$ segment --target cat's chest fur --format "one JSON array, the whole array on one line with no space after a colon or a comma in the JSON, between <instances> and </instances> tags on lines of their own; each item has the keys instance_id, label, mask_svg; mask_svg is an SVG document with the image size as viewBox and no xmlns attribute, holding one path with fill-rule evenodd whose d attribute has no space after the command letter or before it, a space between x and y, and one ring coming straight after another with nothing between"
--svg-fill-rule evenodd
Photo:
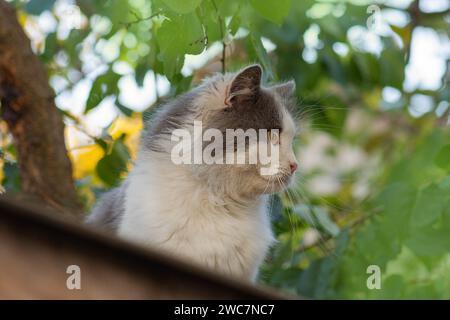
<instances>
[{"instance_id":1,"label":"cat's chest fur","mask_svg":"<svg viewBox=\"0 0 450 320\"><path fill-rule=\"evenodd\" d=\"M266 197L263 196L251 203L237 203L211 195L205 185L194 179L187 178L181 170L171 165L156 161L138 163L128 179L125 200L125 211L119 229L119 235L148 246L161 249L168 253L209 267L223 273L254 280L273 238L266 206Z\"/></svg>"}]
</instances>

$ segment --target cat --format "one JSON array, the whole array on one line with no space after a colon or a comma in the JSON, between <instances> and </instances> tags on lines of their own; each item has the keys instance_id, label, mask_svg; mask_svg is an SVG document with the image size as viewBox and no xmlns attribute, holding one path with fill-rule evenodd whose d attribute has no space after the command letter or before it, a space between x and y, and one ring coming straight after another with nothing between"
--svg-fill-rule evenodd
<instances>
[{"instance_id":1,"label":"cat","mask_svg":"<svg viewBox=\"0 0 450 320\"><path fill-rule=\"evenodd\" d=\"M291 81L266 87L261 84L262 68L258 65L251 65L235 73L219 74L205 80L197 87L159 108L143 135L134 167L121 185L105 194L87 218L89 224L110 230L122 237L151 248L158 248L177 257L183 258L225 274L253 281L257 278L259 268L274 240L268 210L268 198L270 194L281 191L292 182L297 164L292 144L297 129L291 112L295 104L295 82ZM181 128L191 132L195 121L201 121L203 128L214 128L224 132L228 129L268 129L268 142L279 147L279 163L276 174L265 176L260 171L261 164L174 164L171 158L174 143L170 134ZM272 135L271 131L277 131L279 135Z\"/></svg>"}]
</instances>

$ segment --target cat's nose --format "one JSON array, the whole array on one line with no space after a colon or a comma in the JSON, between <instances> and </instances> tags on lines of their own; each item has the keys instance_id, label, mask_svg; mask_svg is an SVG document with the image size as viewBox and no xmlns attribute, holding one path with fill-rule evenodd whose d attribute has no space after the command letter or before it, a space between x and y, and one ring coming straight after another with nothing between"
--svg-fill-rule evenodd
<instances>
[{"instance_id":1,"label":"cat's nose","mask_svg":"<svg viewBox=\"0 0 450 320\"><path fill-rule=\"evenodd\" d=\"M291 174L292 174L297 170L298 166L297 162L290 162L290 166Z\"/></svg>"}]
</instances>

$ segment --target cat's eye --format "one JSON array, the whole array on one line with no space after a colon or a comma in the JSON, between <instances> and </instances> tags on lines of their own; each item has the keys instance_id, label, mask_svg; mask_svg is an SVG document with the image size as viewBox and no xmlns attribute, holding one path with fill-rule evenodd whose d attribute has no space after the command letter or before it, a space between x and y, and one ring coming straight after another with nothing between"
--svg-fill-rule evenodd
<instances>
[{"instance_id":1,"label":"cat's eye","mask_svg":"<svg viewBox=\"0 0 450 320\"><path fill-rule=\"evenodd\" d=\"M269 133L269 138L272 144L276 145L280 143L280 129L271 129Z\"/></svg>"}]
</instances>

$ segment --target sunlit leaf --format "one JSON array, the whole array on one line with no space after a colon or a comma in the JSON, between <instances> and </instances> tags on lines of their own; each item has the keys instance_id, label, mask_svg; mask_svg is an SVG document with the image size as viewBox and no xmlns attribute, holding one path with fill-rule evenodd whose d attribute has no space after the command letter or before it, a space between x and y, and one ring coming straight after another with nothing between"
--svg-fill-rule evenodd
<instances>
[{"instance_id":1,"label":"sunlit leaf","mask_svg":"<svg viewBox=\"0 0 450 320\"><path fill-rule=\"evenodd\" d=\"M263 67L268 80L272 80L274 79L274 75L271 62L266 50L263 45L260 37L257 33L253 33L250 37L251 39L251 43L256 54Z\"/></svg>"},{"instance_id":2,"label":"sunlit leaf","mask_svg":"<svg viewBox=\"0 0 450 320\"><path fill-rule=\"evenodd\" d=\"M182 0L184 1L176 0L162 0L165 4L171 8L171 9L180 14L184 14L189 13L195 10L199 5L202 1L203 0Z\"/></svg>"},{"instance_id":3,"label":"sunlit leaf","mask_svg":"<svg viewBox=\"0 0 450 320\"><path fill-rule=\"evenodd\" d=\"M86 104L85 113L89 112L89 111L98 106L104 98L110 95L114 94L118 92L117 84L121 76L117 74L111 70L106 73L97 77L94 81L91 88Z\"/></svg>"},{"instance_id":4,"label":"sunlit leaf","mask_svg":"<svg viewBox=\"0 0 450 320\"><path fill-rule=\"evenodd\" d=\"M446 145L440 150L435 159L435 161L436 165L437 165L443 169L448 170L450 170L450 145Z\"/></svg>"},{"instance_id":5,"label":"sunlit leaf","mask_svg":"<svg viewBox=\"0 0 450 320\"><path fill-rule=\"evenodd\" d=\"M110 152L106 155L97 163L96 170L97 174L107 186L114 186L118 184L121 179L121 174L127 170L127 164L130 158L129 152L122 139L117 139L113 144Z\"/></svg>"},{"instance_id":6,"label":"sunlit leaf","mask_svg":"<svg viewBox=\"0 0 450 320\"><path fill-rule=\"evenodd\" d=\"M289 12L291 4L291 0L281 0L277 1L267 0L250 0L251 4L256 11L265 18L280 25L284 18Z\"/></svg>"},{"instance_id":7,"label":"sunlit leaf","mask_svg":"<svg viewBox=\"0 0 450 320\"><path fill-rule=\"evenodd\" d=\"M411 222L414 227L418 227L427 225L431 224L437 220L442 213L446 204L446 198L442 194L442 190L438 186L433 184L422 190L420 192L417 199L416 204L412 212Z\"/></svg>"},{"instance_id":8,"label":"sunlit leaf","mask_svg":"<svg viewBox=\"0 0 450 320\"><path fill-rule=\"evenodd\" d=\"M183 66L185 54L197 54L201 53L205 46L204 33L200 21L195 13L191 13L172 20L165 20L163 24L158 31L157 36L158 44L160 48L160 58L164 65L165 74L170 78L180 71L182 66Z\"/></svg>"}]
</instances>

